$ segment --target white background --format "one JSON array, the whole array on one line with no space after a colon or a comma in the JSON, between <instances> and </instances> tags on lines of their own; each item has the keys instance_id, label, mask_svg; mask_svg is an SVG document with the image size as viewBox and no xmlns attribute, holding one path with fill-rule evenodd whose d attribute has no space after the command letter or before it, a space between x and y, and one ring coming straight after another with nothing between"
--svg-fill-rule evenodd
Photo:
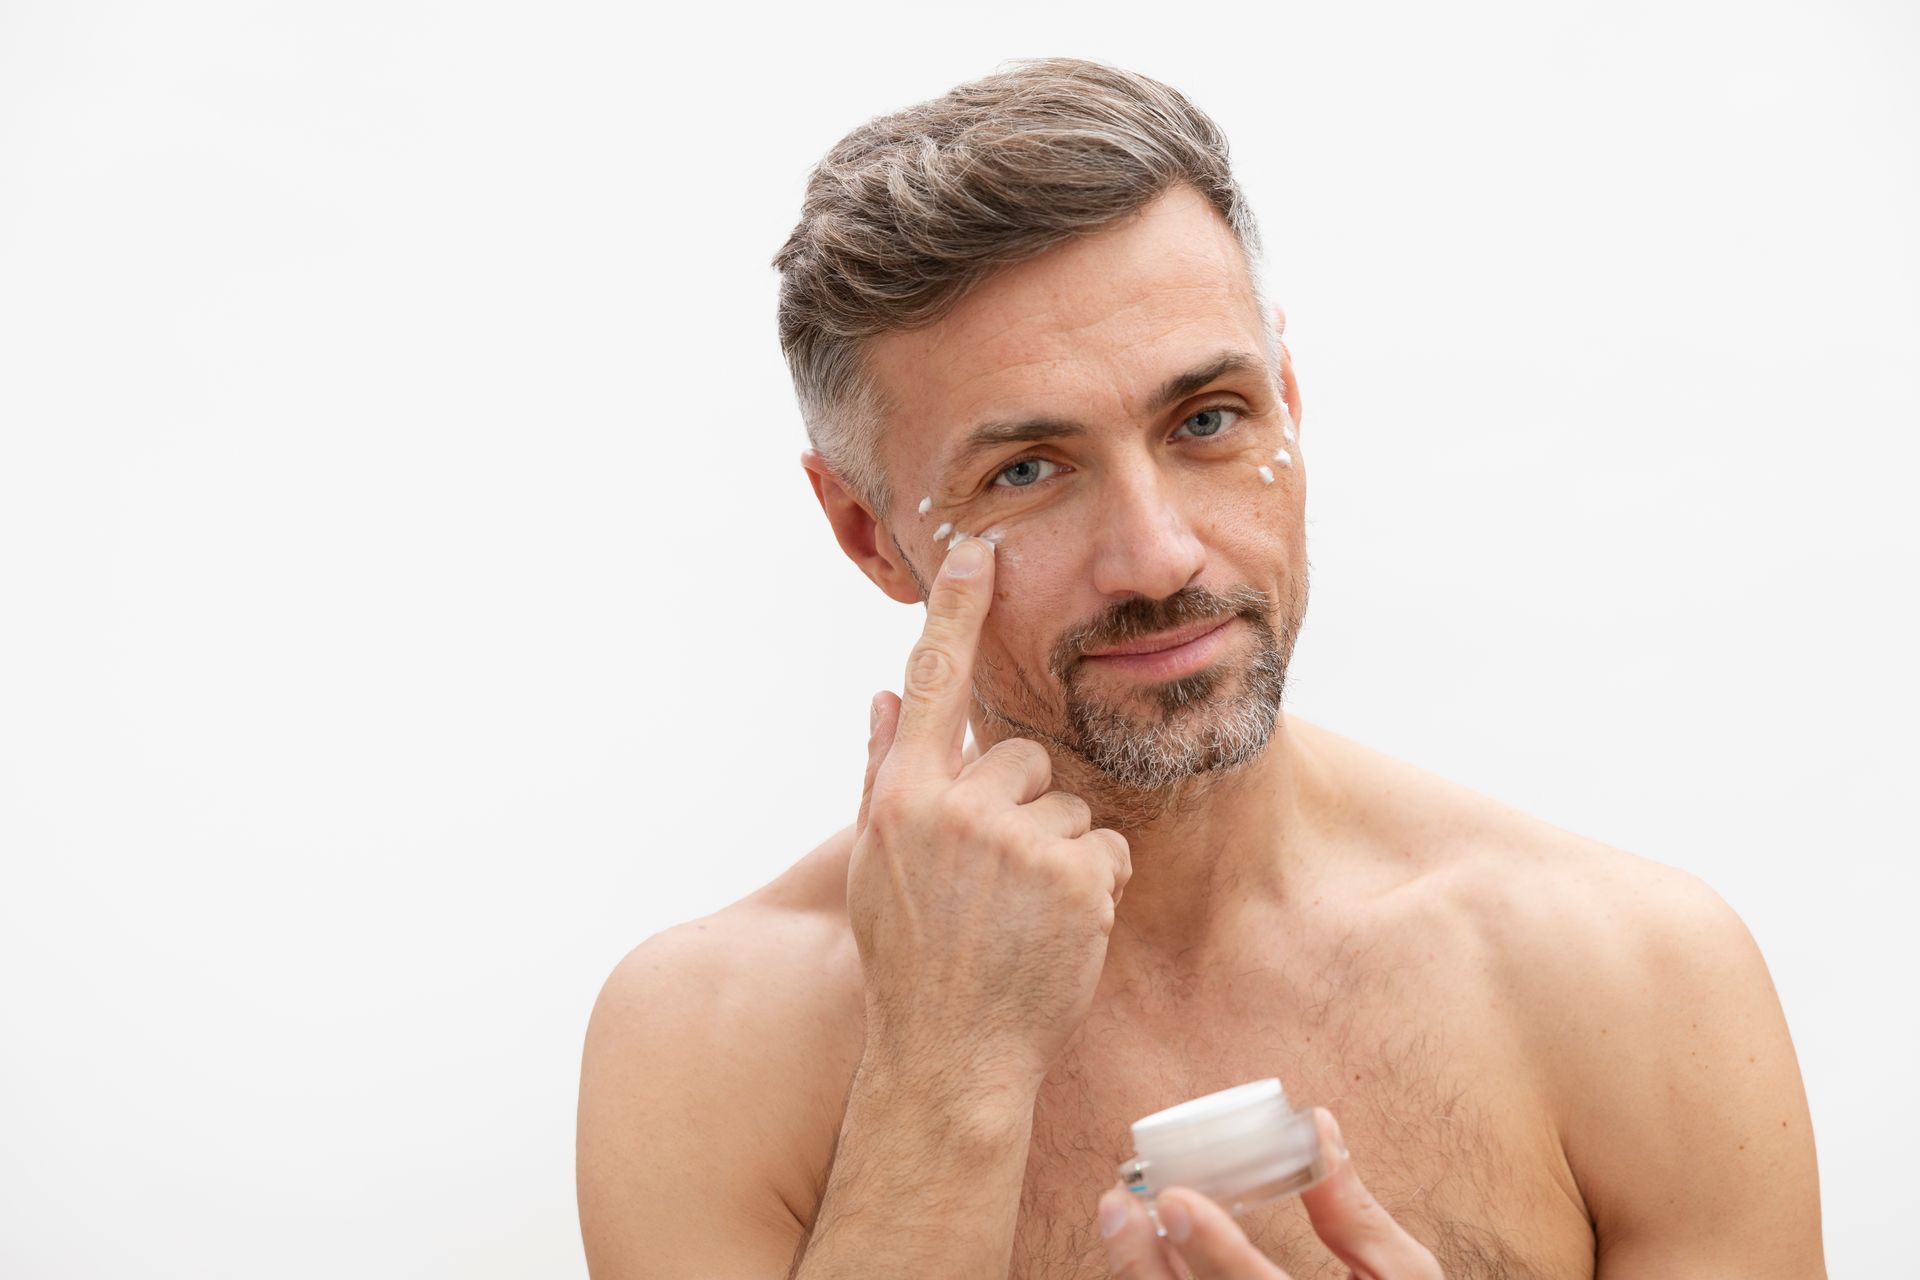
<instances>
[{"instance_id":1,"label":"white background","mask_svg":"<svg viewBox=\"0 0 1920 1280\"><path fill-rule=\"evenodd\" d=\"M1266 234L1303 396L1314 594L1289 685L1295 712L1564 826L1701 875L1741 912L1770 961L1810 1091L1835 1276L1911 1267L1916 848L1915 481L1920 420L1920 22L1906 3L1092 6L1075 11L882 5L660 17L635 4L0 4L0 1272L8 1276L580 1276L571 1158L579 1044L598 983L632 944L760 886L853 815L871 693L896 687L922 611L889 603L838 554L796 461L804 440L775 336L772 255L795 221L807 167L849 128L1021 56L1077 53L1147 72L1184 90L1224 126Z\"/></svg>"}]
</instances>

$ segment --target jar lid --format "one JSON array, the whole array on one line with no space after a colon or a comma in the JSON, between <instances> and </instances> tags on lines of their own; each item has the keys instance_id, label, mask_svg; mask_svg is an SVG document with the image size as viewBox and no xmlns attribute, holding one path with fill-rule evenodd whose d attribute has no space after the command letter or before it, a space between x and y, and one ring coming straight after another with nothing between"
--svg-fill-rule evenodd
<instances>
[{"instance_id":1,"label":"jar lid","mask_svg":"<svg viewBox=\"0 0 1920 1280\"><path fill-rule=\"evenodd\" d=\"M1165 1156L1240 1138L1250 1131L1286 1118L1289 1110L1281 1084L1275 1076L1194 1098L1140 1119L1131 1126L1136 1151L1143 1157Z\"/></svg>"}]
</instances>

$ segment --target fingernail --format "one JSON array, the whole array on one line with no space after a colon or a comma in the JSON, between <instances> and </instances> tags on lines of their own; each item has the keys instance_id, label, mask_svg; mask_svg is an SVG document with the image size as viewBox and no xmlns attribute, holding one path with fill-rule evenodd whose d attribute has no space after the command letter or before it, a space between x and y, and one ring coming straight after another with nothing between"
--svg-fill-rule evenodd
<instances>
[{"instance_id":1,"label":"fingernail","mask_svg":"<svg viewBox=\"0 0 1920 1280\"><path fill-rule=\"evenodd\" d=\"M1125 1193L1109 1191L1102 1196L1099 1203L1098 1223L1103 1238L1110 1238L1119 1232L1127 1221L1127 1207L1122 1197Z\"/></svg>"},{"instance_id":2,"label":"fingernail","mask_svg":"<svg viewBox=\"0 0 1920 1280\"><path fill-rule=\"evenodd\" d=\"M1331 1133L1331 1144L1336 1158L1342 1162L1350 1161L1350 1154L1344 1143L1337 1118L1331 1110L1323 1108L1326 1112Z\"/></svg>"},{"instance_id":3,"label":"fingernail","mask_svg":"<svg viewBox=\"0 0 1920 1280\"><path fill-rule=\"evenodd\" d=\"M980 571L984 566L988 552L986 542L970 537L954 548L948 555L945 562L947 574L951 577L962 578L972 576Z\"/></svg>"},{"instance_id":4,"label":"fingernail","mask_svg":"<svg viewBox=\"0 0 1920 1280\"><path fill-rule=\"evenodd\" d=\"M1189 1213L1185 1205L1176 1200L1160 1198L1156 1201L1158 1215L1169 1237L1177 1243L1185 1242L1191 1234L1192 1225Z\"/></svg>"}]
</instances>

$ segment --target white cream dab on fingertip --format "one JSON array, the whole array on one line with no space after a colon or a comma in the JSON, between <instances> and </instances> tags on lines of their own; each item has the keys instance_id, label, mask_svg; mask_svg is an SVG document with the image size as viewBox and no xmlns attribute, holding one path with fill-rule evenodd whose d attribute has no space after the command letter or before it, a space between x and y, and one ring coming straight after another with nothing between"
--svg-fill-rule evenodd
<instances>
[{"instance_id":1,"label":"white cream dab on fingertip","mask_svg":"<svg viewBox=\"0 0 1920 1280\"><path fill-rule=\"evenodd\" d=\"M921 515L925 515L930 511L931 503L931 495L923 497L918 505L918 511Z\"/></svg>"},{"instance_id":2,"label":"white cream dab on fingertip","mask_svg":"<svg viewBox=\"0 0 1920 1280\"><path fill-rule=\"evenodd\" d=\"M1260 465L1257 470L1264 483L1271 484L1274 482L1274 475L1271 469L1266 465Z\"/></svg>"},{"instance_id":3,"label":"white cream dab on fingertip","mask_svg":"<svg viewBox=\"0 0 1920 1280\"><path fill-rule=\"evenodd\" d=\"M972 536L970 533L962 531L955 533L948 543L948 550L952 550L959 542Z\"/></svg>"},{"instance_id":4,"label":"white cream dab on fingertip","mask_svg":"<svg viewBox=\"0 0 1920 1280\"><path fill-rule=\"evenodd\" d=\"M950 522L943 522L933 533L935 540L945 539L953 527Z\"/></svg>"}]
</instances>

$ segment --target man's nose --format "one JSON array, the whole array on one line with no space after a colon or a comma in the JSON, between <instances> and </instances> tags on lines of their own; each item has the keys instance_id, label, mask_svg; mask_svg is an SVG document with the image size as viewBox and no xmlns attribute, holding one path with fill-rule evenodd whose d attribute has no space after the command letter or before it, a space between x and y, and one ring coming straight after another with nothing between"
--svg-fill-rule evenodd
<instances>
[{"instance_id":1,"label":"man's nose","mask_svg":"<svg viewBox=\"0 0 1920 1280\"><path fill-rule=\"evenodd\" d=\"M1100 515L1094 530L1095 544L1092 550L1093 586L1104 595L1167 598L1192 582L1205 566L1205 549L1188 520L1179 487L1152 461L1140 458L1111 471L1099 499Z\"/></svg>"}]
</instances>

